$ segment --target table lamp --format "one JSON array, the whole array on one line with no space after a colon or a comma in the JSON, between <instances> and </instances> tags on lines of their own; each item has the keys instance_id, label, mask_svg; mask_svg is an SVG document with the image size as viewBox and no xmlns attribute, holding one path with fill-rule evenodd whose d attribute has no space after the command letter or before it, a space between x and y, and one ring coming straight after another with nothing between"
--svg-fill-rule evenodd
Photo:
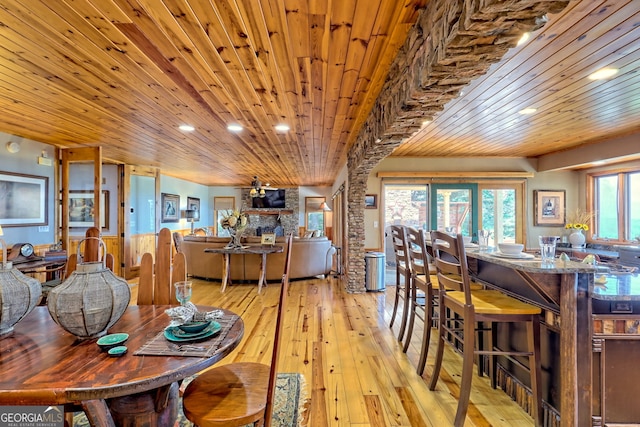
<instances>
[{"instance_id":1,"label":"table lamp","mask_svg":"<svg viewBox=\"0 0 640 427\"><path fill-rule=\"evenodd\" d=\"M185 211L185 217L187 221L191 223L191 235L194 235L194 224L196 217L197 212L193 209L188 209L186 210Z\"/></svg>"}]
</instances>

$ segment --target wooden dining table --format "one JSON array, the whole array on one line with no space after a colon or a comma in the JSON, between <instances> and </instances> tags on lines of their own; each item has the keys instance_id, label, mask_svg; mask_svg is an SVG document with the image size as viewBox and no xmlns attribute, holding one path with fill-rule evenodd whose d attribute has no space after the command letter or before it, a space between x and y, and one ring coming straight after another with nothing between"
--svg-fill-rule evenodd
<instances>
[{"instance_id":1,"label":"wooden dining table","mask_svg":"<svg viewBox=\"0 0 640 427\"><path fill-rule=\"evenodd\" d=\"M65 405L65 411L83 410L92 426L109 427L122 425L133 426L173 426L177 416L179 400L179 382L211 366L222 359L238 346L244 334L244 324L240 317L228 310L223 310L219 323L225 325L205 354L182 351L179 345L165 340L166 350L156 354L142 351L153 343L157 346L163 342L163 332L171 320L165 311L172 306L129 306L119 321L110 328L109 333L128 333L129 337L125 344L128 348L127 353L119 357L111 357L96 344L97 339L81 340L64 330L53 321L46 307L37 307L14 327L14 332L0 337L0 405ZM198 349L206 349L210 342L203 341L193 345ZM198 306L200 312L217 310L213 307Z\"/></svg>"},{"instance_id":2,"label":"wooden dining table","mask_svg":"<svg viewBox=\"0 0 640 427\"><path fill-rule=\"evenodd\" d=\"M225 291L226 287L230 282L230 263L231 255L254 254L261 255L261 266L258 284L258 293L260 293L262 288L266 282L266 271L267 255L273 253L280 253L284 251L284 247L279 245L247 245L247 246L228 248L229 247L211 248L206 248L203 252L212 253L218 253L223 254L223 274L221 288L221 292Z\"/></svg>"}]
</instances>

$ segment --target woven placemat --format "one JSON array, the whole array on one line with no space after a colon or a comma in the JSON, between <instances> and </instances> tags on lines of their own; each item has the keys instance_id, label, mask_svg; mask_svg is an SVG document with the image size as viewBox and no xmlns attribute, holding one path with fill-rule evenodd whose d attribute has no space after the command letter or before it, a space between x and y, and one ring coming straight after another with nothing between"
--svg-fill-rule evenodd
<instances>
[{"instance_id":1,"label":"woven placemat","mask_svg":"<svg viewBox=\"0 0 640 427\"><path fill-rule=\"evenodd\" d=\"M213 356L218 350L221 343L227 335L239 316L235 315L229 315L214 320L220 324L221 328L219 333L208 339L202 341L178 343L171 342L165 338L163 330L152 338L139 349L132 353L137 356L141 355L174 356L209 357Z\"/></svg>"}]
</instances>

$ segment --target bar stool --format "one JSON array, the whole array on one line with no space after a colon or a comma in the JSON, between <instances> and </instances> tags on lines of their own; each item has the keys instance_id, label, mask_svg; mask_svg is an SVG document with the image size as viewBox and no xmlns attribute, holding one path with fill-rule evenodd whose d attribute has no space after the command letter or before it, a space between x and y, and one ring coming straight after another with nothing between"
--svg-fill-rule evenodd
<instances>
[{"instance_id":1,"label":"bar stool","mask_svg":"<svg viewBox=\"0 0 640 427\"><path fill-rule=\"evenodd\" d=\"M453 237L443 232L431 231L431 237L439 287L439 334L436 360L429 388L433 391L437 384L443 357L444 343L462 345L463 366L459 400L454 423L454 427L461 427L464 423L468 407L472 382L474 355L487 355L491 358L489 366L492 388L495 384L496 355L507 356L511 362L529 372L533 401L533 416L536 426L542 426L541 366L540 361L540 327L539 318L541 309L494 290L471 290L471 283L462 236ZM497 348L494 331L496 322L526 322L528 347L526 351L504 351ZM476 350L475 333L489 331L490 348L486 350ZM476 330L476 322L491 322L489 330ZM512 356L527 356L529 360L528 367ZM449 337L450 341L444 338Z\"/></svg>"},{"instance_id":2,"label":"bar stool","mask_svg":"<svg viewBox=\"0 0 640 427\"><path fill-rule=\"evenodd\" d=\"M403 351L407 352L411 340L416 316L423 321L423 332L420 355L416 371L420 376L424 371L428 353L431 331L433 324L433 309L438 306L438 282L435 272L431 272L429 266L429 259L426 244L426 238L424 230L407 227L406 231L408 252L411 271L409 309L407 333L404 345Z\"/></svg>"},{"instance_id":3,"label":"bar stool","mask_svg":"<svg viewBox=\"0 0 640 427\"><path fill-rule=\"evenodd\" d=\"M389 327L393 327L398 309L400 299L403 299L403 305L401 315L401 322L398 337L399 342L403 339L407 322L411 273L411 269L408 252L406 227L401 225L392 225L390 228L392 242L396 264L396 287L393 310Z\"/></svg>"}]
</instances>

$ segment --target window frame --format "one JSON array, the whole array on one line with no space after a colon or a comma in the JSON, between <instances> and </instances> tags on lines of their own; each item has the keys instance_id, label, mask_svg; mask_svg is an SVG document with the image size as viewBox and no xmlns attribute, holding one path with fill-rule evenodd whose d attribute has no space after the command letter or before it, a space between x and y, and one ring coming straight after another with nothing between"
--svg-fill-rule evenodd
<instances>
[{"instance_id":1,"label":"window frame","mask_svg":"<svg viewBox=\"0 0 640 427\"><path fill-rule=\"evenodd\" d=\"M588 210L594 213L594 218L591 219L590 229L587 233L587 240L594 243L609 244L619 244L628 245L638 243L629 236L630 231L627 226L628 222L629 205L627 184L628 186L628 175L640 172L640 168L634 167L603 170L586 173L587 183L587 202ZM598 198L596 194L597 188L596 183L596 179L608 176L617 176L618 182L618 192L617 196L619 203L617 214L618 239L614 239L594 237L599 235L599 230L597 230L598 219L597 204Z\"/></svg>"}]
</instances>

